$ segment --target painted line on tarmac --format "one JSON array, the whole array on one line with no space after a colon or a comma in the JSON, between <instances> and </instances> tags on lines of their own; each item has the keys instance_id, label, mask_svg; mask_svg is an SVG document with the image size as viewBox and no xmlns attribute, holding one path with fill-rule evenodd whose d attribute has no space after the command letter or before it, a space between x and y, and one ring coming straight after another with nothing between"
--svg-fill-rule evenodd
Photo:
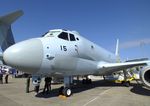
<instances>
[{"instance_id":1,"label":"painted line on tarmac","mask_svg":"<svg viewBox=\"0 0 150 106\"><path fill-rule=\"evenodd\" d=\"M111 88L110 88L106 90L105 91L98 94L98 96L97 96L82 106L87 106L88 105L99 98L99 96L101 96L108 92Z\"/></svg>"}]
</instances>

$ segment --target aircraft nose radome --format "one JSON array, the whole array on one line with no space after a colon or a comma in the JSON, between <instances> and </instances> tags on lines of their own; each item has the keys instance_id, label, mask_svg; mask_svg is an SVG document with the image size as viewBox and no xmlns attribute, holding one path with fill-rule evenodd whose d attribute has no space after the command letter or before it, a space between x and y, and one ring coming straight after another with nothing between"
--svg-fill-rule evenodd
<instances>
[{"instance_id":1,"label":"aircraft nose radome","mask_svg":"<svg viewBox=\"0 0 150 106\"><path fill-rule=\"evenodd\" d=\"M40 39L29 39L31 40L27 40L16 44L12 46L7 49L6 50L3 55L4 59L4 60L6 63L7 64L20 70L21 71L29 73L33 73L37 72L40 68L42 63L43 55L43 47L42 43Z\"/></svg>"}]
</instances>

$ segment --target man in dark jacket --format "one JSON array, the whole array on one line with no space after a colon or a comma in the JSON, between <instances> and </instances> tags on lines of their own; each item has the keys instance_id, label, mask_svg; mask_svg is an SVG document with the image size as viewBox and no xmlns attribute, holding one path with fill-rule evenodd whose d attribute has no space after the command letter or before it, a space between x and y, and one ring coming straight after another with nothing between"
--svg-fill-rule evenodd
<instances>
[{"instance_id":1,"label":"man in dark jacket","mask_svg":"<svg viewBox=\"0 0 150 106\"><path fill-rule=\"evenodd\" d=\"M5 82L7 85L8 81L8 78L9 74L7 73L6 72L5 78Z\"/></svg>"},{"instance_id":2,"label":"man in dark jacket","mask_svg":"<svg viewBox=\"0 0 150 106\"><path fill-rule=\"evenodd\" d=\"M3 84L3 74L1 68L0 71L0 84Z\"/></svg>"},{"instance_id":3,"label":"man in dark jacket","mask_svg":"<svg viewBox=\"0 0 150 106\"><path fill-rule=\"evenodd\" d=\"M43 91L44 94L46 90L46 94L47 93L51 90L51 82L52 78L50 77L46 77L45 79L45 83Z\"/></svg>"},{"instance_id":4,"label":"man in dark jacket","mask_svg":"<svg viewBox=\"0 0 150 106\"><path fill-rule=\"evenodd\" d=\"M2 66L0 66L0 84L3 84L3 75Z\"/></svg>"}]
</instances>

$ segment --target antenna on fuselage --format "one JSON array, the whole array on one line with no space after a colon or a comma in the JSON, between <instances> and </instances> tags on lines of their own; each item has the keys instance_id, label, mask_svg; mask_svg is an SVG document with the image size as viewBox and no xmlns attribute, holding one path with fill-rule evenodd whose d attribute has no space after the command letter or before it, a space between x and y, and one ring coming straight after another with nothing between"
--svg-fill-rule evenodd
<instances>
[{"instance_id":1,"label":"antenna on fuselage","mask_svg":"<svg viewBox=\"0 0 150 106\"><path fill-rule=\"evenodd\" d=\"M116 44L116 48L115 55L118 56L119 54L119 39L118 38Z\"/></svg>"},{"instance_id":2,"label":"antenna on fuselage","mask_svg":"<svg viewBox=\"0 0 150 106\"><path fill-rule=\"evenodd\" d=\"M117 39L116 45L116 49L115 53L117 60L117 62L120 62L119 49L119 39Z\"/></svg>"}]
</instances>

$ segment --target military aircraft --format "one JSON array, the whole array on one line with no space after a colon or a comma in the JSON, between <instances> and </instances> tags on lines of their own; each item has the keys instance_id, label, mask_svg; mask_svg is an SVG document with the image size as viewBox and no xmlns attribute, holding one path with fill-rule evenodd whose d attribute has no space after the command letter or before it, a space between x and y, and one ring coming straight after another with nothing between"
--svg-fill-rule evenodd
<instances>
[{"instance_id":1,"label":"military aircraft","mask_svg":"<svg viewBox=\"0 0 150 106\"><path fill-rule=\"evenodd\" d=\"M117 71L123 70L137 66L141 66L145 65L146 67L141 70L141 79L145 85L150 86L150 66L146 65L150 62L149 60L138 61L124 62L119 62L119 51L118 46L119 42L117 41L116 49L116 53L112 53L97 45L83 37L76 31L65 30L63 29L58 29L50 30L45 34L41 37L31 39L19 42L15 44L15 41L12 32L11 28L11 24L22 15L23 15L23 11L19 10L19 11L14 12L4 16L0 17L0 42L3 53L1 56L3 63L15 68L26 73L32 74L33 78L33 82L36 83L40 82L40 78L44 76L56 76L58 75L64 77L64 88L60 91L66 96L70 96L72 93L71 86L70 88L71 77L81 75L85 76L90 75L107 75ZM90 79L85 79L86 82L90 81Z\"/></svg>"}]
</instances>

